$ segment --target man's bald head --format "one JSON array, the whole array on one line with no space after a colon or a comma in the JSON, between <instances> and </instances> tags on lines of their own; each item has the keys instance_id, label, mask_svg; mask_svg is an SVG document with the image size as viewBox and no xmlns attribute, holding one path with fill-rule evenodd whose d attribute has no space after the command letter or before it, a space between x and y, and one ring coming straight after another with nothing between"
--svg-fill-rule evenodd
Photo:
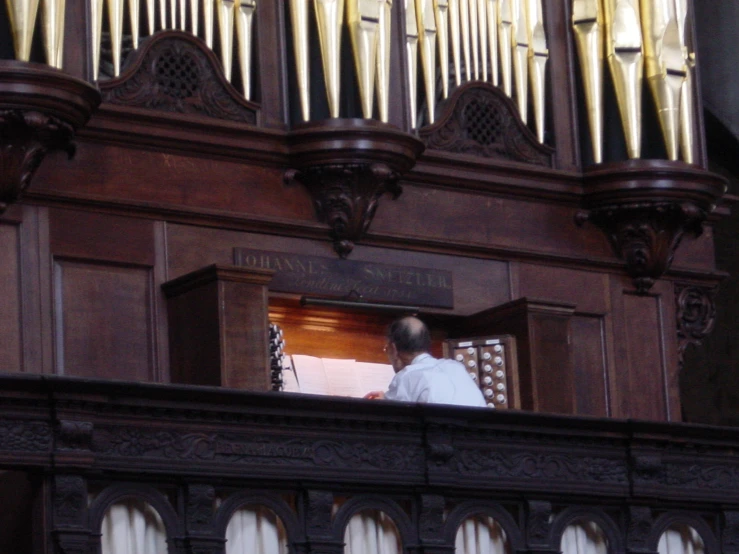
<instances>
[{"instance_id":1,"label":"man's bald head","mask_svg":"<svg viewBox=\"0 0 739 554\"><path fill-rule=\"evenodd\" d=\"M405 317L395 321L389 326L387 337L389 342L395 345L399 354L417 354L429 352L431 345L430 333L427 327L422 321L415 317Z\"/></svg>"}]
</instances>

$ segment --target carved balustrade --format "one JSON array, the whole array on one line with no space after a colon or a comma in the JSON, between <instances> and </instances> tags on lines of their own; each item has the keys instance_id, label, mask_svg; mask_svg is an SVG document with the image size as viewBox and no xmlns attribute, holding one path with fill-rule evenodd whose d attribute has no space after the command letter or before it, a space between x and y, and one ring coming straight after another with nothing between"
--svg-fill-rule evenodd
<instances>
[{"instance_id":1,"label":"carved balustrade","mask_svg":"<svg viewBox=\"0 0 739 554\"><path fill-rule=\"evenodd\" d=\"M708 554L739 552L739 431L687 425L547 416L528 413L361 401L274 393L253 394L205 387L163 386L39 377L3 377L0 396L0 469L22 471L37 485L38 506L52 507L43 524L46 539L53 542L56 552L91 552L100 539L100 523L109 506L125 498L143 499L159 513L168 536L169 552L222 552L226 524L238 507L260 505L272 510L284 524L291 552L342 553L344 528L352 514L367 509L381 510L394 520L406 552L431 553L452 552L457 526L472 514L492 516L504 530L512 552L559 552L562 533L574 521L592 521L603 531L610 552L656 552L661 533L674 524L686 525L698 532Z\"/></svg>"}]
</instances>

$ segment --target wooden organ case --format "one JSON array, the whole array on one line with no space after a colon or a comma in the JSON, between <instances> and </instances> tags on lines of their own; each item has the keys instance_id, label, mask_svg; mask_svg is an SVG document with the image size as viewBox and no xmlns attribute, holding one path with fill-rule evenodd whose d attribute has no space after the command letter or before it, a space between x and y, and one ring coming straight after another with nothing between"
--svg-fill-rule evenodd
<instances>
[{"instance_id":1,"label":"wooden organ case","mask_svg":"<svg viewBox=\"0 0 739 554\"><path fill-rule=\"evenodd\" d=\"M455 10L459 2L346 0L346 10L334 13L338 2L298 0L172 3L110 2L46 3L47 9L26 13L24 0L9 0L1 17L13 38L0 53L0 138L4 171L0 193L0 282L11 292L0 299L2 367L5 371L171 383L186 382L258 390L268 389L267 314L273 315L310 354L360 356L380 362L385 317L363 309L378 301L413 307L386 281L382 294L363 293L356 309L299 308L303 294L338 299L369 283L346 273L351 262L449 273L449 300L419 306L433 330L437 356L445 341L496 335L515 335L521 404L511 407L573 414L679 420L679 364L684 348L710 331L712 294L721 278L713 263L711 221L722 214L723 179L707 171L689 5L648 0L615 2L542 0L464 3L480 7L473 20ZM249 276L238 250L308 257L330 269L324 290L316 279L295 279L289 288L272 286L284 271ZM614 32L626 14L639 23L627 38ZM330 283L336 276L355 281L348 291ZM667 22L681 32L660 43ZM642 89L651 94L641 107Z\"/></svg>"}]
</instances>

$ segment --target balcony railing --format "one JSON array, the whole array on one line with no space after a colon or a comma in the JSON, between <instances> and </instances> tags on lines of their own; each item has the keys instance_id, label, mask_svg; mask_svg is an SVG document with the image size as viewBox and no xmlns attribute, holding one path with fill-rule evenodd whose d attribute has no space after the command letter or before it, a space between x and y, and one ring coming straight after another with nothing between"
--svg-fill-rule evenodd
<instances>
[{"instance_id":1,"label":"balcony railing","mask_svg":"<svg viewBox=\"0 0 739 554\"><path fill-rule=\"evenodd\" d=\"M343 553L344 530L353 513L381 511L393 521L405 552L431 553L452 552L458 527L473 515L491 516L502 529L509 552L560 552L564 531L574 524L587 523L598 527L609 552L655 552L665 532L679 527L691 530L708 553L739 553L739 432L731 429L686 425L549 416L520 412L350 400L275 393L254 394L225 389L77 380L61 378L7 376L0 378L0 468L28 480L36 511L44 514L27 531L61 552L95 552L100 545L101 523L111 506L124 499L137 499L150 505L161 517L171 552L223 552L225 524L241 506L260 506L273 512L282 523L290 552ZM4 492L8 509L13 500Z\"/></svg>"}]
</instances>

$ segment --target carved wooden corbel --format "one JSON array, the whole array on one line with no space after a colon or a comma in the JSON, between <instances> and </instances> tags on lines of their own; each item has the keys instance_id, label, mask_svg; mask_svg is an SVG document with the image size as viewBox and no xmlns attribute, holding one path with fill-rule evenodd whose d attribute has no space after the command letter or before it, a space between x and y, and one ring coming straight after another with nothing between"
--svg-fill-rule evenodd
<instances>
[{"instance_id":1,"label":"carved wooden corbel","mask_svg":"<svg viewBox=\"0 0 739 554\"><path fill-rule=\"evenodd\" d=\"M646 294L655 282L669 269L676 251L684 235L688 233L696 237L700 236L704 222L727 188L722 177L682 163L659 160L631 160L627 162L599 166L585 174L585 209L576 215L576 223L581 226L587 221L592 222L604 232L617 256L626 262L628 273L632 278L638 294Z\"/></svg>"},{"instance_id":2,"label":"carved wooden corbel","mask_svg":"<svg viewBox=\"0 0 739 554\"><path fill-rule=\"evenodd\" d=\"M342 258L346 258L366 233L378 208L380 197L390 192L395 199L403 192L398 182L401 175L412 167L423 150L423 145L418 139L389 125L370 120L335 119L303 124L290 133L290 155L292 168L285 173L286 183L298 182L306 186L311 195L318 220L328 225L334 249Z\"/></svg>"},{"instance_id":3,"label":"carved wooden corbel","mask_svg":"<svg viewBox=\"0 0 739 554\"><path fill-rule=\"evenodd\" d=\"M44 65L0 59L0 214L4 212L10 204L16 202L28 187L34 174L49 151L56 150L66 151L70 157L75 153L73 139L76 131L86 123L101 101L97 90L87 83Z\"/></svg>"}]
</instances>

